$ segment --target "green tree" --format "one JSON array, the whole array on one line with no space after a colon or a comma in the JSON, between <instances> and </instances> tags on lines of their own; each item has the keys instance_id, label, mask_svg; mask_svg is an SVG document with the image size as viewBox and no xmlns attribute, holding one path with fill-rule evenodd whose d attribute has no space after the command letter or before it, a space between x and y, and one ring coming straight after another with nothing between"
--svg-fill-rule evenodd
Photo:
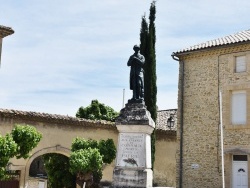
<instances>
[{"instance_id":1,"label":"green tree","mask_svg":"<svg viewBox=\"0 0 250 188\"><path fill-rule=\"evenodd\" d=\"M157 104L156 106L157 98L157 86L156 82L157 78L156 73L156 57L155 44L156 40L155 27L155 17L156 11L155 2L154 0L151 4L150 8L149 25L149 29L145 16L143 17L142 18L140 38L141 44L141 53L145 56L146 62L144 68L145 74L144 72L145 92L145 103L147 107L151 114L152 119L156 122L157 114Z\"/></svg>"},{"instance_id":2,"label":"green tree","mask_svg":"<svg viewBox=\"0 0 250 188\"><path fill-rule=\"evenodd\" d=\"M17 148L17 152L15 156L19 159L19 158L23 158L25 159L29 157L29 153L32 149L36 147L40 141L42 137L41 133L38 132L35 127L27 125L23 126L22 125L18 125L12 130L11 134L13 138L13 139L18 146Z\"/></svg>"},{"instance_id":3,"label":"green tree","mask_svg":"<svg viewBox=\"0 0 250 188\"><path fill-rule=\"evenodd\" d=\"M101 171L103 162L102 157L100 153L97 148L91 149L93 148L89 148L87 149L81 149L71 153L70 158L70 169L71 173L76 174L77 174L77 183L82 187L84 183L85 182L86 182L86 186L89 187L94 183L94 179L96 179L93 174L99 174ZM98 177L97 177L98 180L100 178Z\"/></svg>"},{"instance_id":4,"label":"green tree","mask_svg":"<svg viewBox=\"0 0 250 188\"><path fill-rule=\"evenodd\" d=\"M144 54L145 60L144 68L144 72L145 74L146 70L148 66L145 65L147 65L148 57L147 58L148 50L148 44L147 46L148 40L148 25L145 15L142 18L141 24L140 37L140 51L143 56ZM145 75L144 73L144 79L145 79ZM145 82L144 84L146 84Z\"/></svg>"},{"instance_id":5,"label":"green tree","mask_svg":"<svg viewBox=\"0 0 250 188\"><path fill-rule=\"evenodd\" d=\"M63 188L61 187L68 188L75 188L76 181L76 177L70 173L69 168L69 158L65 156L60 154L50 153L51 154L46 154L42 157L44 162L45 168L48 178L48 188Z\"/></svg>"},{"instance_id":6,"label":"green tree","mask_svg":"<svg viewBox=\"0 0 250 188\"><path fill-rule=\"evenodd\" d=\"M17 145L13 139L10 134L8 134L4 137L0 135L0 180L6 178L6 171L5 169L10 159L11 158L15 156L17 148Z\"/></svg>"},{"instance_id":7,"label":"green tree","mask_svg":"<svg viewBox=\"0 0 250 188\"><path fill-rule=\"evenodd\" d=\"M85 181L86 182L86 186L89 187L94 187L98 185L102 177L102 169L103 163L105 163L109 164L114 160L116 152L116 149L114 143L112 139L102 140L98 142L94 140L87 140L83 138L76 138L73 142L71 148L72 152L69 160L71 173L76 174L77 178L77 182L81 187Z\"/></svg>"},{"instance_id":8,"label":"green tree","mask_svg":"<svg viewBox=\"0 0 250 188\"><path fill-rule=\"evenodd\" d=\"M23 158L25 159L29 157L29 153L32 149L36 147L42 137L41 133L38 132L34 127L27 125L16 125L15 127L10 134L6 134L5 136L0 136L0 180L8 178L6 174L6 169L5 169L10 159L14 157L15 155L19 160L19 158Z\"/></svg>"},{"instance_id":9,"label":"green tree","mask_svg":"<svg viewBox=\"0 0 250 188\"><path fill-rule=\"evenodd\" d=\"M144 74L144 83L145 95L144 99L148 110L151 114L152 119L156 122L157 116L157 104L156 106L157 98L157 86L156 82L157 78L156 73L156 52L155 48L156 38L155 21L156 16L156 7L155 5L156 1L152 1L150 8L149 23L149 27L145 16L142 17L140 36L140 38L141 46L140 44L141 52L145 57ZM151 136L151 144L152 162L152 166L153 166L155 158L155 141L156 137L155 130L154 130Z\"/></svg>"},{"instance_id":10,"label":"green tree","mask_svg":"<svg viewBox=\"0 0 250 188\"><path fill-rule=\"evenodd\" d=\"M81 149L85 149L92 148L92 149L94 148L98 148L98 142L95 140L90 139L88 140L81 138L77 137L77 139L76 137L72 143L71 150L73 152L77 151Z\"/></svg>"},{"instance_id":11,"label":"green tree","mask_svg":"<svg viewBox=\"0 0 250 188\"><path fill-rule=\"evenodd\" d=\"M112 139L108 139L106 140L100 140L98 146L100 153L103 157L103 162L107 164L109 164L113 161L116 156L116 150L115 145Z\"/></svg>"},{"instance_id":12,"label":"green tree","mask_svg":"<svg viewBox=\"0 0 250 188\"><path fill-rule=\"evenodd\" d=\"M118 113L112 108L103 104L104 103L99 103L99 101L97 100L92 100L90 105L84 108L85 107L80 107L77 112L76 115L76 117L88 119L95 120L105 120L114 122L116 117L118 116Z\"/></svg>"}]
</instances>

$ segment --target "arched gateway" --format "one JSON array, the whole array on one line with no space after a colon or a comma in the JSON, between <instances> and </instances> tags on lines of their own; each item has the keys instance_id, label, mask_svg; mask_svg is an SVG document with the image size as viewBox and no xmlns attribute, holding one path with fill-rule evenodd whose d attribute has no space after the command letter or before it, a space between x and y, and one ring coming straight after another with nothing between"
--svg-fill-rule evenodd
<instances>
[{"instance_id":1,"label":"arched gateway","mask_svg":"<svg viewBox=\"0 0 250 188\"><path fill-rule=\"evenodd\" d=\"M33 161L39 157L43 156L45 154L52 153L56 153L64 155L68 157L69 157L70 153L70 149L69 148L65 148L59 145L56 146L47 148L44 148L38 151L31 156L28 160L26 164L25 171L25 188L27 187L28 188L30 183L31 184L32 184L32 180L31 182L29 176L30 172L30 168ZM35 183L37 183L36 181Z\"/></svg>"}]
</instances>

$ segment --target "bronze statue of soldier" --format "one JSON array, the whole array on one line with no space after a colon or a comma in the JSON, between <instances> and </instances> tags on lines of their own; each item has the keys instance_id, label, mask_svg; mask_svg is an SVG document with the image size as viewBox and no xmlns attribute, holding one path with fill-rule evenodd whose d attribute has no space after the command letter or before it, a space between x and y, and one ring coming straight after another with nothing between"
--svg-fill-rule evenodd
<instances>
[{"instance_id":1,"label":"bronze statue of soldier","mask_svg":"<svg viewBox=\"0 0 250 188\"><path fill-rule=\"evenodd\" d=\"M136 44L133 48L133 49L135 53L132 55L130 57L127 63L127 65L131 67L130 72L130 89L133 90L133 96L131 100L132 101L143 101L144 99L144 73L143 66L145 62L145 60L144 56L140 54L140 47L137 45Z\"/></svg>"}]
</instances>

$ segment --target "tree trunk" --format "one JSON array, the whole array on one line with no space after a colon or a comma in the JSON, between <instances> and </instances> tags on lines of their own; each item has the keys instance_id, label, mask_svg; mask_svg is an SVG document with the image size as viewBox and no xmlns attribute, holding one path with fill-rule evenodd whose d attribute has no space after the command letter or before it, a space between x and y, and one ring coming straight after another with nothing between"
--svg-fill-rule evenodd
<instances>
[{"instance_id":1,"label":"tree trunk","mask_svg":"<svg viewBox=\"0 0 250 188\"><path fill-rule=\"evenodd\" d=\"M86 182L86 186L84 187L89 188L93 183L93 173L91 172L87 172L89 173L79 173L77 174L77 178L76 183L82 188L84 184L84 182Z\"/></svg>"}]
</instances>

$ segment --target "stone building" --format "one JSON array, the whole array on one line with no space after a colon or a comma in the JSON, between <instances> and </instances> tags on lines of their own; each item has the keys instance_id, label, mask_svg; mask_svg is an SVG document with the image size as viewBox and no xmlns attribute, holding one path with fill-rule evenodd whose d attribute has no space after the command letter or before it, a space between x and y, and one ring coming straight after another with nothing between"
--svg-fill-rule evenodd
<instances>
[{"instance_id":1,"label":"stone building","mask_svg":"<svg viewBox=\"0 0 250 188\"><path fill-rule=\"evenodd\" d=\"M42 133L43 137L36 148L33 149L30 154L30 158L26 159L27 160L12 158L8 166L10 171L18 172L19 186L21 188L29 188L38 187L38 184L41 179L40 176L45 176L43 166L39 159L43 154L50 153L57 153L69 157L70 153L71 144L74 138L79 137L98 140L112 138L117 145L118 137L118 132L114 123L103 121L94 121L67 116L43 113L12 110L4 109L0 109L0 134L4 136L12 130L16 124L25 125L33 125L38 131ZM176 153L176 122L173 127L167 127L167 120L171 115L176 121L176 110L165 110L158 112L158 117L156 135L157 135L156 144L156 149L154 169L154 183L158 186L175 186L175 166L176 161L175 157ZM102 181L111 182L114 167L114 163L111 164L104 167L103 176Z\"/></svg>"},{"instance_id":2,"label":"stone building","mask_svg":"<svg viewBox=\"0 0 250 188\"><path fill-rule=\"evenodd\" d=\"M177 187L192 188L198 188L203 187L212 188L220 188L225 181L225 187L249 187L250 165L248 158L250 153L250 48L250 30L246 30L227 36L199 44L173 53L172 57L179 62L179 80L178 107L177 140L180 144L177 150ZM220 141L221 137L220 122L222 122L223 128L223 142ZM224 181L222 170L224 166ZM224 155L224 165L223 163L222 152ZM224 147L221 149L222 143L224 143ZM220 100L220 92L222 101Z\"/></svg>"}]
</instances>

